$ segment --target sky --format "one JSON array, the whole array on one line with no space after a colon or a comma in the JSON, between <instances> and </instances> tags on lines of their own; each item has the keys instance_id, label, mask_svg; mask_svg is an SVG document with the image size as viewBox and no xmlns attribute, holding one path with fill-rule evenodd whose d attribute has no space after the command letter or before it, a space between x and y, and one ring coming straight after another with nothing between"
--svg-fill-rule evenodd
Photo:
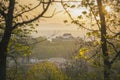
<instances>
[{"instance_id":1,"label":"sky","mask_svg":"<svg viewBox=\"0 0 120 80\"><path fill-rule=\"evenodd\" d=\"M71 33L74 37L81 36L79 37L84 37L85 32L84 31L84 30L77 28L79 27L73 24L69 24L57 23L41 23L40 25L36 27L36 28L38 32L36 33L32 33L32 36L35 37L44 36L45 37L49 37L53 38L57 36L61 36L65 33ZM52 36L53 35L55 36Z\"/></svg>"},{"instance_id":2,"label":"sky","mask_svg":"<svg viewBox=\"0 0 120 80\"><path fill-rule=\"evenodd\" d=\"M38 22L39 26L35 26L38 33L32 33L32 36L35 37L44 36L49 37L54 34L56 35L54 36L59 36L65 33L70 33L74 36L78 36L83 37L86 31L82 29L79 29L79 27L77 25L69 23L65 24L64 21L65 20L71 21L70 20L70 19L66 12L64 10L62 6L61 7L61 3L52 3L52 4L49 8L45 15L45 16L49 16L53 14L54 10L55 11L54 16L51 18L41 18L39 24ZM82 11L87 10L84 8L78 8L73 10L71 9L70 11L72 16L75 17L76 17L82 13ZM30 3L34 4L33 6L39 3L35 1L37 0L28 0L30 1L26 0L20 0L21 2L21 4L26 4ZM33 11L29 14L37 14L39 13L39 9ZM80 3L76 2L78 3L74 3L78 5ZM71 2L70 4L75 4Z\"/></svg>"},{"instance_id":3,"label":"sky","mask_svg":"<svg viewBox=\"0 0 120 80\"><path fill-rule=\"evenodd\" d=\"M79 27L74 24L69 23L65 24L64 21L64 20L68 20L68 21L70 20L69 16L65 12L62 6L61 7L61 3L53 3L50 7L46 14L44 15L48 16L53 14L53 13L55 9L55 15L51 18L41 18L40 21L39 26L37 26L36 30L39 32L37 33L32 34L33 37L45 36L48 37L54 34L56 35L54 36L59 36L65 33L70 33L74 36L79 36L83 37L84 35L82 34L86 34L83 32L86 32L82 29L83 30L78 29ZM79 9L79 8L75 10L71 10L72 14L71 12L72 16L73 16L75 17L79 15L79 13L80 15L82 11L86 9L82 8L84 9Z\"/></svg>"}]
</instances>

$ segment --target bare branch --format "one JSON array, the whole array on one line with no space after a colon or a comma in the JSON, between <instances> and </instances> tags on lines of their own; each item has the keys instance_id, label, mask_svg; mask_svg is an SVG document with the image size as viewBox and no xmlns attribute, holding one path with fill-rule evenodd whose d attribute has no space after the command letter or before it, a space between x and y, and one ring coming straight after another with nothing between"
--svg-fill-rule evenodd
<instances>
[{"instance_id":1,"label":"bare branch","mask_svg":"<svg viewBox=\"0 0 120 80\"><path fill-rule=\"evenodd\" d=\"M106 42L111 45L116 53L115 57L110 61L110 64L113 64L116 59L120 56L120 51L117 51L117 50L113 43L112 43L108 41Z\"/></svg>"},{"instance_id":2,"label":"bare branch","mask_svg":"<svg viewBox=\"0 0 120 80\"><path fill-rule=\"evenodd\" d=\"M111 41L110 43L107 39L107 43L111 45L116 53L118 53L118 52L115 46Z\"/></svg>"},{"instance_id":3,"label":"bare branch","mask_svg":"<svg viewBox=\"0 0 120 80\"><path fill-rule=\"evenodd\" d=\"M98 55L100 51L99 48L100 47L96 48L97 49L93 51L95 51L95 53L87 59L87 61L93 58Z\"/></svg>"},{"instance_id":4,"label":"bare branch","mask_svg":"<svg viewBox=\"0 0 120 80\"><path fill-rule=\"evenodd\" d=\"M91 59L96 56L97 56L98 52L97 54L97 50L96 53L92 55L92 56L87 59L87 61Z\"/></svg>"},{"instance_id":5,"label":"bare branch","mask_svg":"<svg viewBox=\"0 0 120 80\"><path fill-rule=\"evenodd\" d=\"M114 34L118 34L117 33L111 30L109 26L106 26L109 31Z\"/></svg>"},{"instance_id":6,"label":"bare branch","mask_svg":"<svg viewBox=\"0 0 120 80\"><path fill-rule=\"evenodd\" d=\"M26 10L20 13L13 17L15 18L22 15L23 14L27 12L31 11L35 9L41 5L41 1L40 0L39 4L32 8L28 10Z\"/></svg>"},{"instance_id":7,"label":"bare branch","mask_svg":"<svg viewBox=\"0 0 120 80\"><path fill-rule=\"evenodd\" d=\"M96 22L99 29L100 31L100 25L96 17L92 7L90 5L88 0L86 0L89 7L93 15Z\"/></svg>"},{"instance_id":8,"label":"bare branch","mask_svg":"<svg viewBox=\"0 0 120 80\"><path fill-rule=\"evenodd\" d=\"M13 27L14 30L17 26L22 26L23 24L27 24L37 20L38 19L44 15L44 14L48 9L51 2L51 0L49 0L49 1L46 7L43 12L36 17L35 17L32 19L25 21L16 23Z\"/></svg>"},{"instance_id":9,"label":"bare branch","mask_svg":"<svg viewBox=\"0 0 120 80\"><path fill-rule=\"evenodd\" d=\"M110 64L113 64L120 55L120 50L111 61Z\"/></svg>"},{"instance_id":10,"label":"bare branch","mask_svg":"<svg viewBox=\"0 0 120 80\"><path fill-rule=\"evenodd\" d=\"M54 12L57 10L55 9L52 14L53 15L47 16L41 16L44 18L51 18L57 14L61 12L61 11Z\"/></svg>"},{"instance_id":11,"label":"bare branch","mask_svg":"<svg viewBox=\"0 0 120 80\"><path fill-rule=\"evenodd\" d=\"M118 53L118 51L117 51L115 46L111 41L110 43L107 39L107 43L111 45L116 53Z\"/></svg>"},{"instance_id":12,"label":"bare branch","mask_svg":"<svg viewBox=\"0 0 120 80\"><path fill-rule=\"evenodd\" d=\"M55 9L52 14L53 15L47 16L41 16L44 18L52 18L55 14L56 9Z\"/></svg>"},{"instance_id":13,"label":"bare branch","mask_svg":"<svg viewBox=\"0 0 120 80\"><path fill-rule=\"evenodd\" d=\"M116 37L119 35L120 37L120 32L117 33L113 36Z\"/></svg>"}]
</instances>

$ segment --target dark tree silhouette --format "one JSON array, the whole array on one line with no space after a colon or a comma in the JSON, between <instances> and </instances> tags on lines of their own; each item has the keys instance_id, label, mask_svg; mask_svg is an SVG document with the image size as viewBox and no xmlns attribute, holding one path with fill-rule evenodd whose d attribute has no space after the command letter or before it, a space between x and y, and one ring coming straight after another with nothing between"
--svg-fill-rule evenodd
<instances>
[{"instance_id":1,"label":"dark tree silhouette","mask_svg":"<svg viewBox=\"0 0 120 80\"><path fill-rule=\"evenodd\" d=\"M23 26L33 22L34 21L38 20L40 18L45 16L42 16L46 13L50 5L51 1L52 0L49 0L46 2L40 0L36 6L34 4L34 7L29 6L33 4L28 5L24 6L26 5L18 4L20 3L16 0L0 0L0 30L4 31L3 32L0 43L0 80L6 80L6 64L7 50L9 42L10 39L13 32L13 30L18 29L16 28L20 27L22 28ZM26 12L27 14L33 10L34 10L39 7L40 7L41 5L42 9L40 9L39 14L29 18L29 16L26 16L26 19L25 16ZM21 11L19 11L20 8ZM19 9L18 8L19 6Z\"/></svg>"},{"instance_id":2,"label":"dark tree silhouette","mask_svg":"<svg viewBox=\"0 0 120 80\"><path fill-rule=\"evenodd\" d=\"M97 37L102 40L100 40L101 44L100 44L102 51L103 58L104 76L104 80L110 80L110 73L112 65L119 57L120 55L120 49L118 48L117 48L116 44L111 41L114 40L120 41L119 39L120 39L120 38L118 38L116 38L120 36L120 29L119 29L115 31L111 31L115 29L112 29L116 27L120 27L119 25L119 21L117 24L117 22L119 18L116 18L116 17L117 16L118 16L119 12L120 12L118 8L119 2L119 0L109 0L111 1L110 3L112 4L109 4L109 1L107 0L81 0L81 2L78 6L76 5L73 6L81 7L86 6L84 7L88 8L91 13L92 13L92 18L93 16L95 20L98 27L98 29L96 30L91 27L91 28L86 27L85 23L85 21L83 25L82 22L79 21L80 18L80 20L82 19L81 16L78 16L79 19L74 19L74 18L71 14L67 9L68 8L70 8L70 6L69 4L63 2L65 1L62 1L62 3L63 7L68 15L72 21L72 23L73 23L83 28L88 30L89 31L93 32L96 31L100 33L100 37ZM110 15L109 13L111 12L107 12L105 9L106 4L112 5L115 7L113 8L117 11L112 10L115 12ZM115 53L115 55L112 55L112 59L110 56L109 51L112 49L107 45L112 46L113 53ZM83 12L84 16L88 13L87 12ZM115 17L114 19L110 17ZM110 21L110 18L112 19L112 21ZM108 34L111 33L112 35ZM68 5L69 5L69 7L67 7ZM99 19L96 18L99 17ZM108 17L109 15L109 19ZM118 45L120 45L119 43ZM73 9L74 11L74 8Z\"/></svg>"}]
</instances>

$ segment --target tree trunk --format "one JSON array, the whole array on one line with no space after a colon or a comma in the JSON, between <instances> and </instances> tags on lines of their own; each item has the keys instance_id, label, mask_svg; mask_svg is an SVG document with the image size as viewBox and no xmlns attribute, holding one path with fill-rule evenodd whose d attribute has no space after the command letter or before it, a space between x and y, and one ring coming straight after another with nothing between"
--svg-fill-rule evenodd
<instances>
[{"instance_id":1,"label":"tree trunk","mask_svg":"<svg viewBox=\"0 0 120 80\"><path fill-rule=\"evenodd\" d=\"M6 80L6 64L7 50L8 46L12 31L13 15L15 3L15 0L9 0L8 12L4 18L5 18L5 28L4 33L2 37L2 39L0 43L0 80Z\"/></svg>"},{"instance_id":2,"label":"tree trunk","mask_svg":"<svg viewBox=\"0 0 120 80\"><path fill-rule=\"evenodd\" d=\"M97 0L98 7L99 11L100 20L101 30L101 40L102 44L101 44L103 56L104 66L104 80L110 80L110 75L111 65L109 59L108 51L107 46L106 33L107 35L106 28L105 15L103 11L102 0Z\"/></svg>"},{"instance_id":3,"label":"tree trunk","mask_svg":"<svg viewBox=\"0 0 120 80\"><path fill-rule=\"evenodd\" d=\"M6 29L4 34L0 43L0 80L6 80L6 63L7 49L10 38L11 34L11 30L10 29Z\"/></svg>"},{"instance_id":4,"label":"tree trunk","mask_svg":"<svg viewBox=\"0 0 120 80\"><path fill-rule=\"evenodd\" d=\"M6 57L4 49L3 50L1 43L0 46L0 80L6 80Z\"/></svg>"}]
</instances>

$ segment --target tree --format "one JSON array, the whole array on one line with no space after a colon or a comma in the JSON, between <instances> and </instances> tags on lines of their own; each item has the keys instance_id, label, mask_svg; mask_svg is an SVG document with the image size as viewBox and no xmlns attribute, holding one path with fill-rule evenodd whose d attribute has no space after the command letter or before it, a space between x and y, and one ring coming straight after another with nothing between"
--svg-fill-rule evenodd
<instances>
[{"instance_id":1,"label":"tree","mask_svg":"<svg viewBox=\"0 0 120 80\"><path fill-rule=\"evenodd\" d=\"M52 0L50 0L46 2L43 0L44 1L39 0L41 1L38 0L38 4L35 5L37 6L30 4L24 4L18 3L21 1L15 0L0 0L0 31L2 31L3 32L0 43L0 80L6 80L6 62L7 50L10 39L12 35L13 33L14 35L14 30L19 29L21 29L22 32L22 28L26 26L28 25L26 24L32 23L32 22L37 20L41 17L44 17L44 15L48 9L50 5L51 1ZM34 10L38 8L40 8L39 13L37 14L32 15L34 16L30 16L29 13L30 13Z\"/></svg>"},{"instance_id":2,"label":"tree","mask_svg":"<svg viewBox=\"0 0 120 80\"><path fill-rule=\"evenodd\" d=\"M92 35L91 34L95 36L93 37L97 37L96 40L97 41L98 39L101 46L101 49L103 58L104 76L104 80L110 80L110 76L111 68L113 64L117 60L118 60L120 53L120 49L118 48L120 44L119 42L120 40L120 29L117 27L120 27L120 22L119 18L120 19L118 14L120 13L119 4L119 0L113 0L115 1L109 0L111 1L105 0L82 0L79 5L72 4L72 6L69 4L67 3L63 3L62 1L63 8L64 8L66 12L69 16L71 20L71 23L73 23L79 26L80 27L81 27L88 30L89 31L91 32L86 34L88 35ZM72 16L70 11L69 11L72 7L74 11L77 6L77 8L82 7L80 8L85 7L88 11L89 9L88 13L86 10L82 12L82 15L78 15L77 19L76 17L75 19L74 16ZM81 19L90 20L91 17L91 23L89 27L89 28L84 26L88 26L88 25L87 21L81 21ZM113 9L111 10L110 10L110 6ZM110 52L111 51L111 54L109 54ZM116 43L114 42L115 40L116 42ZM109 11L107 11L108 9ZM96 27L97 25L97 29ZM110 50L112 49L112 51ZM94 35L95 34L97 35ZM117 43L119 44L116 44ZM109 47L110 46L112 47Z\"/></svg>"},{"instance_id":3,"label":"tree","mask_svg":"<svg viewBox=\"0 0 120 80\"><path fill-rule=\"evenodd\" d=\"M63 69L63 73L64 71L67 75L68 76L69 76L71 80L86 80L89 78L87 77L86 76L86 75L88 71L88 67L86 63L88 63L84 60L79 58L79 59L74 60L76 59L71 59L71 61L69 61L65 64L65 68Z\"/></svg>"}]
</instances>

